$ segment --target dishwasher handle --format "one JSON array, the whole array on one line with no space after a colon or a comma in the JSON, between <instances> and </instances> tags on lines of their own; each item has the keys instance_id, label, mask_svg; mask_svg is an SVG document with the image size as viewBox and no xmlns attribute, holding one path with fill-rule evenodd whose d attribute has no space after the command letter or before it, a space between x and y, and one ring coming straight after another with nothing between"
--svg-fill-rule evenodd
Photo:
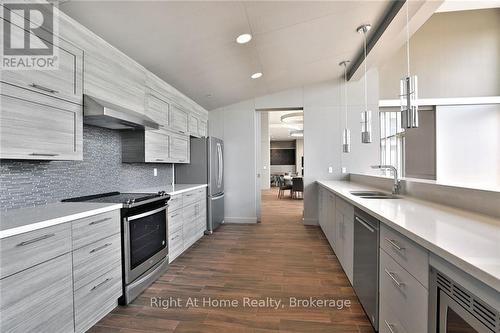
<instances>
[{"instance_id":1,"label":"dishwasher handle","mask_svg":"<svg viewBox=\"0 0 500 333\"><path fill-rule=\"evenodd\" d=\"M357 216L355 216L355 220L358 222L371 232L375 232L375 229L370 225L366 222Z\"/></svg>"}]
</instances>

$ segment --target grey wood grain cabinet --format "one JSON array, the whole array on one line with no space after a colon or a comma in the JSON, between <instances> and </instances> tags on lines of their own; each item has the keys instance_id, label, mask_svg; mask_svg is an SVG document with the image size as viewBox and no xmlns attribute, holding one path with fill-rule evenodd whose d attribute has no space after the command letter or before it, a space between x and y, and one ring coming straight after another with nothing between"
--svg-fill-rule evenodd
<instances>
[{"instance_id":1,"label":"grey wood grain cabinet","mask_svg":"<svg viewBox=\"0 0 500 333\"><path fill-rule=\"evenodd\" d=\"M170 105L166 99L161 96L154 94L151 90L146 96L146 101L145 112L147 116L148 116L159 124L161 128L165 128L169 126L170 114Z\"/></svg>"},{"instance_id":2,"label":"grey wood grain cabinet","mask_svg":"<svg viewBox=\"0 0 500 333\"><path fill-rule=\"evenodd\" d=\"M25 89L57 98L64 99L77 104L82 104L83 78L82 80L83 62L83 51L75 46L62 39L58 39L57 45L52 45L54 49L54 54L57 55L57 68L48 70L6 70L2 69L1 81L7 83L18 86ZM11 38L13 42L22 41L25 37L22 27L18 29L11 29ZM12 12L11 17L17 16ZM3 25L3 18L1 23Z\"/></svg>"},{"instance_id":3,"label":"grey wood grain cabinet","mask_svg":"<svg viewBox=\"0 0 500 333\"><path fill-rule=\"evenodd\" d=\"M189 136L175 133L170 133L169 148L169 160L173 163L190 163L190 145Z\"/></svg>"},{"instance_id":4,"label":"grey wood grain cabinet","mask_svg":"<svg viewBox=\"0 0 500 333\"><path fill-rule=\"evenodd\" d=\"M1 86L0 133L0 158L47 160L83 160L83 139L82 106L3 83L2 82Z\"/></svg>"},{"instance_id":5,"label":"grey wood grain cabinet","mask_svg":"<svg viewBox=\"0 0 500 333\"><path fill-rule=\"evenodd\" d=\"M36 333L43 332L66 333L73 332L74 328L73 321L73 299L71 271L71 254L67 253L53 259L34 266L19 273L0 280L0 310L1 314L0 329L1 333L20 332L27 333L31 332Z\"/></svg>"},{"instance_id":6,"label":"grey wood grain cabinet","mask_svg":"<svg viewBox=\"0 0 500 333\"><path fill-rule=\"evenodd\" d=\"M208 125L206 120L200 120L199 127L199 136L202 137L207 137L208 135Z\"/></svg>"},{"instance_id":7,"label":"grey wood grain cabinet","mask_svg":"<svg viewBox=\"0 0 500 333\"><path fill-rule=\"evenodd\" d=\"M124 131L122 134L122 162L133 163L139 162L160 163L170 163L169 153L170 145L170 132L163 130L148 130L144 131Z\"/></svg>"},{"instance_id":8,"label":"grey wood grain cabinet","mask_svg":"<svg viewBox=\"0 0 500 333\"><path fill-rule=\"evenodd\" d=\"M192 113L189 116L189 132L190 136L199 137L200 137L199 131L200 129L199 125L200 121L198 116L196 114Z\"/></svg>"},{"instance_id":9,"label":"grey wood grain cabinet","mask_svg":"<svg viewBox=\"0 0 500 333\"><path fill-rule=\"evenodd\" d=\"M175 105L171 105L170 112L170 124L169 126L171 130L184 134L188 133L188 114L186 111Z\"/></svg>"}]
</instances>

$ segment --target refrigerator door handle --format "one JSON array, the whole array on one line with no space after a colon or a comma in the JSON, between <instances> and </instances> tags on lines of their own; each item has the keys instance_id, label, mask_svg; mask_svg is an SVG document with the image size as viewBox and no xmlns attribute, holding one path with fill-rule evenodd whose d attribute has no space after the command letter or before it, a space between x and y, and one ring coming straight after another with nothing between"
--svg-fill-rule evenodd
<instances>
[{"instance_id":1,"label":"refrigerator door handle","mask_svg":"<svg viewBox=\"0 0 500 333\"><path fill-rule=\"evenodd\" d=\"M220 187L222 187L223 179L223 172L224 168L223 153L222 146L223 145L219 144L220 154Z\"/></svg>"},{"instance_id":2,"label":"refrigerator door handle","mask_svg":"<svg viewBox=\"0 0 500 333\"><path fill-rule=\"evenodd\" d=\"M217 186L220 188L222 184L222 162L221 147L220 143L217 143L217 151L218 165Z\"/></svg>"},{"instance_id":3,"label":"refrigerator door handle","mask_svg":"<svg viewBox=\"0 0 500 333\"><path fill-rule=\"evenodd\" d=\"M224 198L224 194L214 197L211 197L211 200L214 201Z\"/></svg>"}]
</instances>

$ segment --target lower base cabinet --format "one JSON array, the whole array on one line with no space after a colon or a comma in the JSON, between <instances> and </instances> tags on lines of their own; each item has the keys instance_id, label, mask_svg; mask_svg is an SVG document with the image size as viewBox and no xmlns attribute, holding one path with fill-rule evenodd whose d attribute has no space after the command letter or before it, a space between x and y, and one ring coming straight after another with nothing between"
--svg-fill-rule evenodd
<instances>
[{"instance_id":1,"label":"lower base cabinet","mask_svg":"<svg viewBox=\"0 0 500 333\"><path fill-rule=\"evenodd\" d=\"M206 187L198 189L172 196L170 200L173 204L169 204L169 216L168 220L169 248L169 262L175 261L174 260L203 236L206 229Z\"/></svg>"},{"instance_id":2,"label":"lower base cabinet","mask_svg":"<svg viewBox=\"0 0 500 333\"><path fill-rule=\"evenodd\" d=\"M59 333L73 332L73 310L72 267L72 261L70 252L0 280L0 307L1 317L0 332L4 333L11 332L50 332Z\"/></svg>"},{"instance_id":3,"label":"lower base cabinet","mask_svg":"<svg viewBox=\"0 0 500 333\"><path fill-rule=\"evenodd\" d=\"M5 273L0 280L0 333L39 333L43 332L62 333L85 332L118 305L118 299L122 294L120 211L116 210L5 238L0 241L0 267Z\"/></svg>"}]
</instances>

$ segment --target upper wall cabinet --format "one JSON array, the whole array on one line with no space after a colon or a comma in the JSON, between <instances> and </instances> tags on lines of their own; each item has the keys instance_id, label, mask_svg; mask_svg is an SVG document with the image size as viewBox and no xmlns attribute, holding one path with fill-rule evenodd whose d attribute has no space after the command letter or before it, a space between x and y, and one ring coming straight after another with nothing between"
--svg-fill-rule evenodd
<instances>
[{"instance_id":1,"label":"upper wall cabinet","mask_svg":"<svg viewBox=\"0 0 500 333\"><path fill-rule=\"evenodd\" d=\"M71 44L59 38L53 47L55 56L57 54L57 67L53 69L33 70L8 70L2 69L0 81L39 93L73 102L78 104L82 104L82 77L83 51ZM32 33L28 33L21 28L17 29L11 28L11 43L16 44L22 43L25 37L31 35L36 38ZM15 17L16 14L12 13L11 18ZM3 17L0 23L4 24ZM29 48L26 52L32 52ZM10 25L13 27L17 25Z\"/></svg>"},{"instance_id":2,"label":"upper wall cabinet","mask_svg":"<svg viewBox=\"0 0 500 333\"><path fill-rule=\"evenodd\" d=\"M191 136L200 137L199 131L200 127L200 120L198 116L196 114L192 113L191 113L189 117L189 133Z\"/></svg>"},{"instance_id":3,"label":"upper wall cabinet","mask_svg":"<svg viewBox=\"0 0 500 333\"><path fill-rule=\"evenodd\" d=\"M120 51L92 32L65 15L61 14L59 22L59 30L61 35L65 40L69 41L83 50L85 54L84 61L84 82L83 89L84 93L137 112L144 113L146 90L146 69Z\"/></svg>"},{"instance_id":4,"label":"upper wall cabinet","mask_svg":"<svg viewBox=\"0 0 500 333\"><path fill-rule=\"evenodd\" d=\"M148 116L159 124L161 128L169 126L170 116L170 105L166 99L161 96L157 95L154 91L149 91L146 97L145 113Z\"/></svg>"},{"instance_id":5,"label":"upper wall cabinet","mask_svg":"<svg viewBox=\"0 0 500 333\"><path fill-rule=\"evenodd\" d=\"M171 105L170 112L170 125L169 127L173 130L178 132L182 134L184 134L188 133L188 121L189 117L188 112L175 105Z\"/></svg>"},{"instance_id":6,"label":"upper wall cabinet","mask_svg":"<svg viewBox=\"0 0 500 333\"><path fill-rule=\"evenodd\" d=\"M2 83L0 101L0 158L5 159L65 160L82 160L82 106L10 85Z\"/></svg>"}]
</instances>

